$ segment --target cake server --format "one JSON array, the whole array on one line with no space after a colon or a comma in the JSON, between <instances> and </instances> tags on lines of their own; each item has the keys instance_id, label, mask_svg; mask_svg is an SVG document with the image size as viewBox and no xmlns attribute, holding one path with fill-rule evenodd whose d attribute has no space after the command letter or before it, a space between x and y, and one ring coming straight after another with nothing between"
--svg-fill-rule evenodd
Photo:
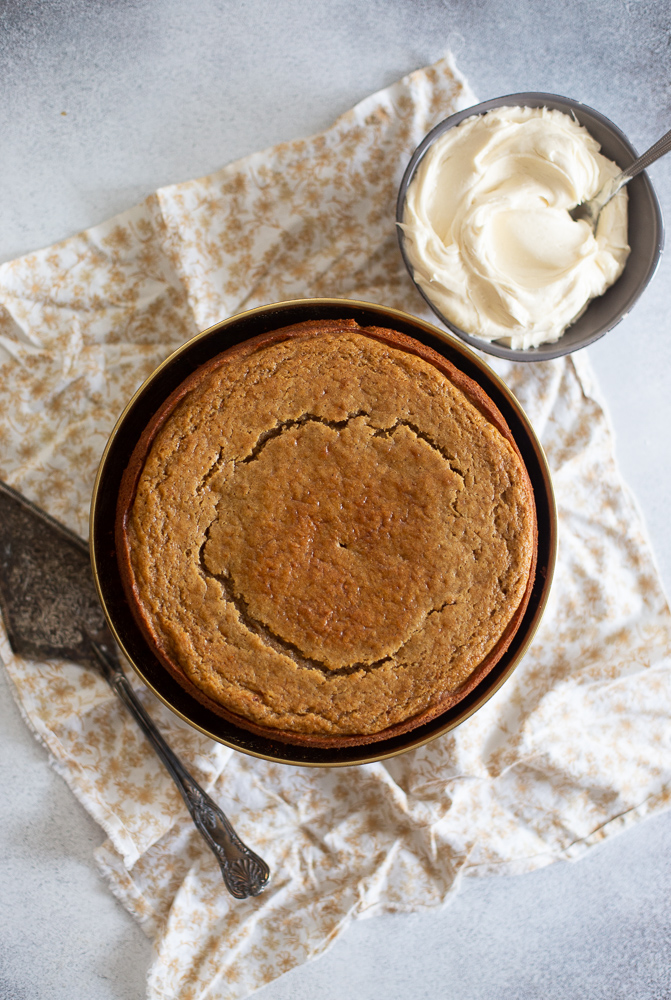
<instances>
[{"instance_id":1,"label":"cake server","mask_svg":"<svg viewBox=\"0 0 671 1000\"><path fill-rule=\"evenodd\" d=\"M260 894L267 885L270 874L267 864L241 841L223 812L195 780L168 745L137 697L123 671L96 592L86 543L6 484L0 482L0 607L12 649L19 655L35 658L59 658L97 669L134 717L176 784L196 826L217 859L227 888L234 897L241 899Z\"/></svg>"}]
</instances>

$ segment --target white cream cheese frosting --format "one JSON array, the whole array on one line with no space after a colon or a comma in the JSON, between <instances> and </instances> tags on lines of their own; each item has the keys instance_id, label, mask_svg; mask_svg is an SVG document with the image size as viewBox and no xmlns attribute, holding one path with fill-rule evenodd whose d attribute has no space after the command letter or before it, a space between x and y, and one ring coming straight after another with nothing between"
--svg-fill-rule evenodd
<instances>
[{"instance_id":1,"label":"white cream cheese frosting","mask_svg":"<svg viewBox=\"0 0 671 1000\"><path fill-rule=\"evenodd\" d=\"M546 108L505 107L469 118L440 136L423 157L407 193L402 226L405 236L405 246L417 283L440 312L459 329L489 341L498 340L514 348L528 348L558 340L568 326L580 316L592 298L602 294L620 275L627 260L627 193L623 188L601 213L596 237L587 222L573 222L567 210L595 195L621 168L599 153L600 146L583 126L564 113Z\"/></svg>"}]
</instances>

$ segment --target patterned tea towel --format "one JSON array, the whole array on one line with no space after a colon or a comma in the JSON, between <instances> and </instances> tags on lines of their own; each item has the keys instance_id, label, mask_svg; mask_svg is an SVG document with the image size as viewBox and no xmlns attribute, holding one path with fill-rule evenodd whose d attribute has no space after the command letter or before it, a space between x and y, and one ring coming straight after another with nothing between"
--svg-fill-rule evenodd
<instances>
[{"instance_id":1,"label":"patterned tea towel","mask_svg":"<svg viewBox=\"0 0 671 1000\"><path fill-rule=\"evenodd\" d=\"M148 987L149 998L228 1000L244 997L297 964L316 958L357 917L442 904L462 877L530 871L559 858L576 858L590 845L671 803L671 618L635 506L616 469L611 431L585 353L546 363L495 365L525 407L547 452L556 491L560 525L558 563L549 605L532 646L510 680L478 713L454 732L389 762L342 769L312 769L266 763L217 745L183 724L143 688L141 698L176 750L228 813L239 832L272 866L273 883L262 896L239 903L226 893L216 861L195 830L174 786L135 725L100 678L74 664L20 660L2 639L0 650L26 719L79 799L109 835L96 857L112 890L155 941ZM113 422L136 387L170 352L200 330L245 308L293 297L339 295L388 304L430 318L402 265L394 225L395 199L402 172L415 145L436 122L475 100L448 59L369 97L319 135L256 153L203 179L161 189L136 208L48 249L0 266L0 476L84 536L95 469Z\"/></svg>"}]
</instances>

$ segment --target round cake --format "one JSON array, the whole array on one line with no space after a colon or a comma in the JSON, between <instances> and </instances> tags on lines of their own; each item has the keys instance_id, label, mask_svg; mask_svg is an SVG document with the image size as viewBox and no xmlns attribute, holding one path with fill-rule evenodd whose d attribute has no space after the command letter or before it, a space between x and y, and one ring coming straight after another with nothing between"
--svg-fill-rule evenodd
<instances>
[{"instance_id":1,"label":"round cake","mask_svg":"<svg viewBox=\"0 0 671 1000\"><path fill-rule=\"evenodd\" d=\"M387 738L427 722L465 697L505 653L520 623L533 585L536 554L536 521L532 486L504 417L481 388L437 353L401 333L342 320L301 323L257 337L224 352L186 379L154 416L134 450L119 494L116 529L117 555L127 598L144 636L163 665L196 698L238 726L277 740L319 746L361 744Z\"/></svg>"}]
</instances>

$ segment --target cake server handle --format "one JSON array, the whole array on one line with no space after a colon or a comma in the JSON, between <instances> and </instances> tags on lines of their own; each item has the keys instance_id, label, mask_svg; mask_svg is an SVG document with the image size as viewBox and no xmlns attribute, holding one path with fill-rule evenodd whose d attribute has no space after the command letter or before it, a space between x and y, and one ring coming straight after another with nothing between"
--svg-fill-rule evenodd
<instances>
[{"instance_id":1,"label":"cake server handle","mask_svg":"<svg viewBox=\"0 0 671 1000\"><path fill-rule=\"evenodd\" d=\"M268 884L270 872L266 863L241 841L224 813L190 774L166 742L139 700L128 681L114 652L107 644L99 642L89 635L89 640L98 665L107 682L133 715L175 782L196 826L217 859L228 891L238 900L259 895Z\"/></svg>"}]
</instances>

